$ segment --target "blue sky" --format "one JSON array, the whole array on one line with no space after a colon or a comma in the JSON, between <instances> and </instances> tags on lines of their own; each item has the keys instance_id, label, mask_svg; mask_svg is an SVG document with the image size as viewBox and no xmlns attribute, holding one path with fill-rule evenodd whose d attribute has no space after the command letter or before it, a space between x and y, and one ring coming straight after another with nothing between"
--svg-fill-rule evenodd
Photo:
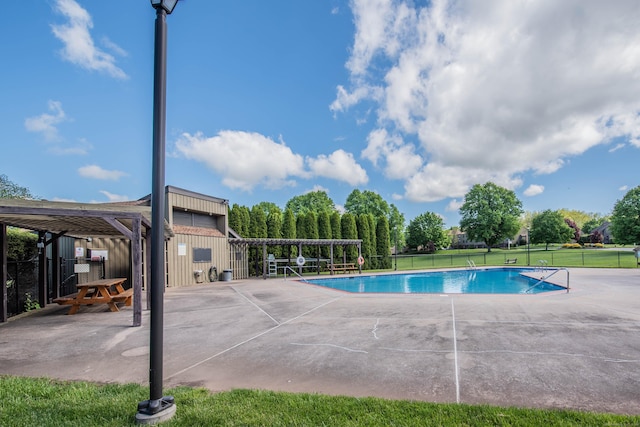
<instances>
[{"instance_id":1,"label":"blue sky","mask_svg":"<svg viewBox=\"0 0 640 427\"><path fill-rule=\"evenodd\" d=\"M168 21L167 152L165 183L249 206L268 200L283 207L291 197L313 190L324 189L339 207L354 188L374 191L399 208L408 221L427 210L442 215L447 226L458 225L458 209L471 185L491 181L515 191L527 212L564 208L607 214L627 190L639 185L640 129L640 2L631 1L551 0L438 1L362 0L180 1ZM0 172L43 199L87 202L133 200L151 193L153 38L155 13L148 0L22 0L5 2L1 17L0 120Z\"/></svg>"}]
</instances>

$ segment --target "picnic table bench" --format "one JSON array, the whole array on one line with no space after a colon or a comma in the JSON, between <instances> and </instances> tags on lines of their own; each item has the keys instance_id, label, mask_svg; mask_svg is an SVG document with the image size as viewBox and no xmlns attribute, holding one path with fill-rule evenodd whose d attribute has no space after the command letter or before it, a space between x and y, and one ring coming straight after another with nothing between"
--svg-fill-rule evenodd
<instances>
[{"instance_id":1,"label":"picnic table bench","mask_svg":"<svg viewBox=\"0 0 640 427\"><path fill-rule=\"evenodd\" d=\"M68 313L70 315L76 314L81 305L108 304L110 311L115 312L120 311L116 303L123 303L127 306L132 306L133 289L129 289L125 290L122 285L126 280L126 278L115 278L113 279L104 279L76 285L78 289L77 293L54 299L53 302L63 305L70 305L72 306Z\"/></svg>"},{"instance_id":2,"label":"picnic table bench","mask_svg":"<svg viewBox=\"0 0 640 427\"><path fill-rule=\"evenodd\" d=\"M514 259L507 259L505 260L505 264L516 264L517 262L517 258L512 258Z\"/></svg>"},{"instance_id":3,"label":"picnic table bench","mask_svg":"<svg viewBox=\"0 0 640 427\"><path fill-rule=\"evenodd\" d=\"M354 271L354 272L358 270L358 269L355 264L356 263L340 263L336 264L332 264L330 268L331 271L336 272L342 272L345 274L348 272Z\"/></svg>"}]
</instances>

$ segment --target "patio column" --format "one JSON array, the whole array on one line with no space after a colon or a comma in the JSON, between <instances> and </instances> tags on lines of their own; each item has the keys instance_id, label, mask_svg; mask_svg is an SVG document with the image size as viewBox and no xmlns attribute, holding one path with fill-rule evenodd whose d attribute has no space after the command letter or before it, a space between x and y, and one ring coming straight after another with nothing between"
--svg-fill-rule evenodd
<instances>
[{"instance_id":1,"label":"patio column","mask_svg":"<svg viewBox=\"0 0 640 427\"><path fill-rule=\"evenodd\" d=\"M6 229L6 224L0 223L0 278L1 283L0 288L0 322L7 322L8 318L7 307L7 270L8 266L7 261L7 256L8 246Z\"/></svg>"}]
</instances>

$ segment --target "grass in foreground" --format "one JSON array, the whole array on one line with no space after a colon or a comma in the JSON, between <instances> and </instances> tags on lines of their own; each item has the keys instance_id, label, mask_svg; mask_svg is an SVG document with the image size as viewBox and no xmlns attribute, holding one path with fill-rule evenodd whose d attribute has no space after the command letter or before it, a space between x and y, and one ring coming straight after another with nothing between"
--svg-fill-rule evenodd
<instances>
[{"instance_id":1,"label":"grass in foreground","mask_svg":"<svg viewBox=\"0 0 640 427\"><path fill-rule=\"evenodd\" d=\"M177 405L177 412L174 418L161 425L172 426L422 426L428 425L447 426L561 426L584 425L597 426L640 425L640 416L586 413L573 411L528 409L432 403L371 398L358 398L248 390L238 390L213 394L207 390L182 387L165 391L167 395L174 395ZM63 382L45 379L0 376L0 426L120 426L135 425L137 403L148 398L148 389L137 385L100 385L83 382Z\"/></svg>"}]
</instances>

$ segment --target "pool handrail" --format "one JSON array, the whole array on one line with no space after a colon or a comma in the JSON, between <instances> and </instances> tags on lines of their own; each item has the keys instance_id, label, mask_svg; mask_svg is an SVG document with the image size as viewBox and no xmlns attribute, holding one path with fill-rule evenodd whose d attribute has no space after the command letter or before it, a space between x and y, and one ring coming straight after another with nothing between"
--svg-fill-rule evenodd
<instances>
[{"instance_id":1,"label":"pool handrail","mask_svg":"<svg viewBox=\"0 0 640 427\"><path fill-rule=\"evenodd\" d=\"M563 267L559 267L559 268L554 269L552 273L547 276L543 276L537 283L527 288L524 293L528 293L528 291L534 288L540 284L544 282L550 277L557 273L557 272L562 270L566 271L567 275L566 290L568 294L570 289L569 280L569 271L567 268ZM562 285L558 285L556 286L560 286Z\"/></svg>"},{"instance_id":2,"label":"pool handrail","mask_svg":"<svg viewBox=\"0 0 640 427\"><path fill-rule=\"evenodd\" d=\"M286 280L287 276L286 275L287 268L289 270L296 275L303 281L308 283L306 279L305 279L298 273L289 266L288 265L283 267L284 280Z\"/></svg>"}]
</instances>

